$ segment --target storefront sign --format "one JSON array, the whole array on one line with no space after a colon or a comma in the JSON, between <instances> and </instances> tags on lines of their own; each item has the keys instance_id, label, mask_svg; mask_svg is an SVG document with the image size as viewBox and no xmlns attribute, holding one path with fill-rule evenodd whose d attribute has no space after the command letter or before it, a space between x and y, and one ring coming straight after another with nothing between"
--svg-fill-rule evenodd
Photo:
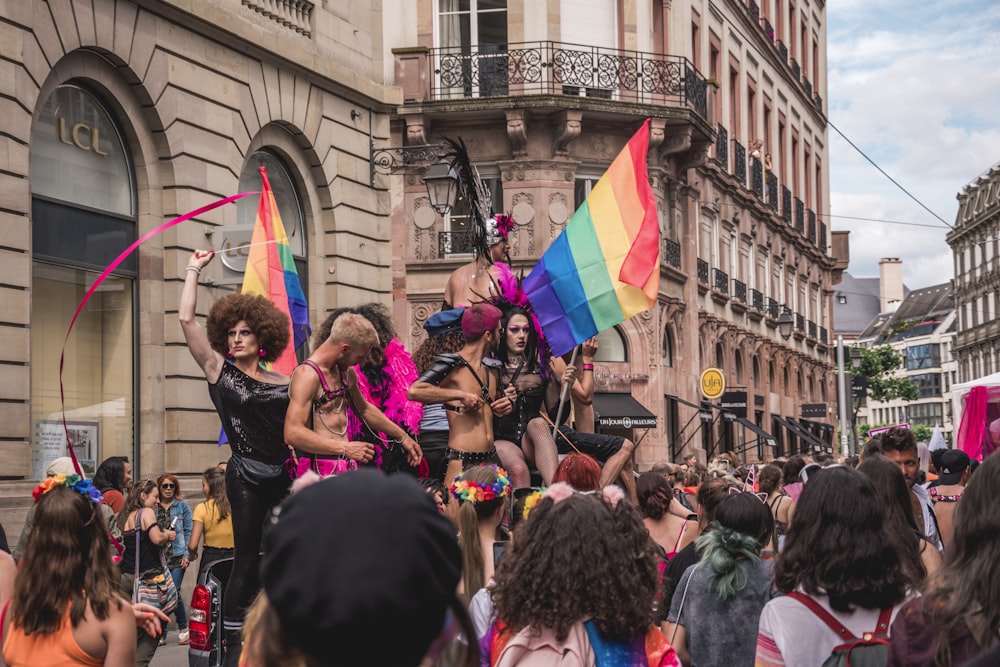
<instances>
[{"instance_id":1,"label":"storefront sign","mask_svg":"<svg viewBox=\"0 0 1000 667\"><path fill-rule=\"evenodd\" d=\"M714 400L720 397L725 390L725 377L722 371L717 368L708 368L701 373L700 380L700 386L703 397L708 400Z\"/></svg>"},{"instance_id":2,"label":"storefront sign","mask_svg":"<svg viewBox=\"0 0 1000 667\"><path fill-rule=\"evenodd\" d=\"M720 408L726 413L730 413L739 418L747 418L748 396L747 391L730 391L722 394L720 402Z\"/></svg>"}]
</instances>

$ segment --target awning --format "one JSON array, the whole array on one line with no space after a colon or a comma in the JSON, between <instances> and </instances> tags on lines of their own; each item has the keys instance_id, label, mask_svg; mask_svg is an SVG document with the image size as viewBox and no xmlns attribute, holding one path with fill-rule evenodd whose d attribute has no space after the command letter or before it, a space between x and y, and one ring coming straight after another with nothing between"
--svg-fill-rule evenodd
<instances>
[{"instance_id":1,"label":"awning","mask_svg":"<svg viewBox=\"0 0 1000 667\"><path fill-rule=\"evenodd\" d=\"M779 415L774 415L774 418L784 425L790 431L799 438L815 447L826 448L827 444L817 438L794 422L786 418Z\"/></svg>"},{"instance_id":2,"label":"awning","mask_svg":"<svg viewBox=\"0 0 1000 667\"><path fill-rule=\"evenodd\" d=\"M742 425L758 435L758 440L772 447L776 446L776 442L773 436L765 431L754 423L745 418L741 418L737 417L736 421L742 424Z\"/></svg>"},{"instance_id":3,"label":"awning","mask_svg":"<svg viewBox=\"0 0 1000 667\"><path fill-rule=\"evenodd\" d=\"M593 406L598 425L604 428L622 428L626 429L641 428L645 429L657 427L657 417L640 403L629 393L603 392L596 392L594 395Z\"/></svg>"}]
</instances>

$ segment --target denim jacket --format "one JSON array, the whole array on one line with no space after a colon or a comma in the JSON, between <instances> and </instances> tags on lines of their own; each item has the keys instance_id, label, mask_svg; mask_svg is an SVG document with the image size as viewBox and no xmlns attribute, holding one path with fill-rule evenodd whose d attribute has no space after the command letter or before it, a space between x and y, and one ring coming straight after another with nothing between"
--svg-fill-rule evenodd
<instances>
[{"instance_id":1,"label":"denim jacket","mask_svg":"<svg viewBox=\"0 0 1000 667\"><path fill-rule=\"evenodd\" d=\"M158 522L164 530L169 529L170 523L176 516L178 520L175 527L176 535L175 540L164 547L164 556L168 558L173 557L188 557L188 547L193 527L192 512L187 502L183 500L173 499L168 513L164 512L162 505L157 505Z\"/></svg>"}]
</instances>

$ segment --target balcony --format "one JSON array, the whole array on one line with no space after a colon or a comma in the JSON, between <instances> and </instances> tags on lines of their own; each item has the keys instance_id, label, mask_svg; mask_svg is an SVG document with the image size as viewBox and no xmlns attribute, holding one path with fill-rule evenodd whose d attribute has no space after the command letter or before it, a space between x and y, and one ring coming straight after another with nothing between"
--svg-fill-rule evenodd
<instances>
[{"instance_id":1,"label":"balcony","mask_svg":"<svg viewBox=\"0 0 1000 667\"><path fill-rule=\"evenodd\" d=\"M817 327L816 323L812 321L807 321L807 333L808 337L815 339L817 338Z\"/></svg>"},{"instance_id":2,"label":"balcony","mask_svg":"<svg viewBox=\"0 0 1000 667\"><path fill-rule=\"evenodd\" d=\"M827 241L827 228L825 223L819 221L819 232L817 240L817 245L822 252L826 253L828 248Z\"/></svg>"},{"instance_id":3,"label":"balcony","mask_svg":"<svg viewBox=\"0 0 1000 667\"><path fill-rule=\"evenodd\" d=\"M746 304L747 302L747 286L744 282L734 279L733 282L733 298L741 303Z\"/></svg>"},{"instance_id":4,"label":"balcony","mask_svg":"<svg viewBox=\"0 0 1000 667\"><path fill-rule=\"evenodd\" d=\"M729 295L729 277L727 273L717 268L713 269L714 281L713 288L715 291L725 295Z\"/></svg>"},{"instance_id":5,"label":"balcony","mask_svg":"<svg viewBox=\"0 0 1000 667\"><path fill-rule=\"evenodd\" d=\"M728 173L729 169L729 155L728 146L729 142L727 129L720 124L717 128L716 148L715 159L718 164Z\"/></svg>"},{"instance_id":6,"label":"balcony","mask_svg":"<svg viewBox=\"0 0 1000 667\"><path fill-rule=\"evenodd\" d=\"M475 253L475 241L474 236L471 231L465 230L460 231L444 232L438 233L438 257L443 258L453 255L467 255Z\"/></svg>"},{"instance_id":7,"label":"balcony","mask_svg":"<svg viewBox=\"0 0 1000 667\"><path fill-rule=\"evenodd\" d=\"M760 10L759 6L755 0L749 0L747 4L747 9L749 14L754 21L759 21L760 15Z\"/></svg>"},{"instance_id":8,"label":"balcony","mask_svg":"<svg viewBox=\"0 0 1000 667\"><path fill-rule=\"evenodd\" d=\"M795 198L794 201L795 223L795 228L800 234L804 235L805 231L804 214L804 204L799 198Z\"/></svg>"},{"instance_id":9,"label":"balcony","mask_svg":"<svg viewBox=\"0 0 1000 667\"><path fill-rule=\"evenodd\" d=\"M811 243L816 244L817 240L816 232L817 233L816 225L817 221L815 212L811 210L807 210L807 217L808 224L807 231L807 238Z\"/></svg>"},{"instance_id":10,"label":"balcony","mask_svg":"<svg viewBox=\"0 0 1000 667\"><path fill-rule=\"evenodd\" d=\"M766 181L765 185L766 189L766 199L767 203L774 213L778 213L778 183L776 175L770 171L766 171Z\"/></svg>"},{"instance_id":11,"label":"balcony","mask_svg":"<svg viewBox=\"0 0 1000 667\"><path fill-rule=\"evenodd\" d=\"M819 341L824 344L828 344L828 330L824 327L819 327Z\"/></svg>"},{"instance_id":12,"label":"balcony","mask_svg":"<svg viewBox=\"0 0 1000 667\"><path fill-rule=\"evenodd\" d=\"M799 63L793 58L791 61L791 67L793 76L796 81L800 81L801 77L801 69Z\"/></svg>"},{"instance_id":13,"label":"balcony","mask_svg":"<svg viewBox=\"0 0 1000 667\"><path fill-rule=\"evenodd\" d=\"M792 219L792 198L790 189L786 186L781 186L782 196L781 216L790 224Z\"/></svg>"},{"instance_id":14,"label":"balcony","mask_svg":"<svg viewBox=\"0 0 1000 667\"><path fill-rule=\"evenodd\" d=\"M813 99L813 89L812 82L807 78L803 80L803 84L806 94L809 99Z\"/></svg>"},{"instance_id":15,"label":"balcony","mask_svg":"<svg viewBox=\"0 0 1000 667\"><path fill-rule=\"evenodd\" d=\"M750 304L753 309L763 313L764 309L764 298L763 293L756 289L750 289L751 302Z\"/></svg>"},{"instance_id":16,"label":"balcony","mask_svg":"<svg viewBox=\"0 0 1000 667\"><path fill-rule=\"evenodd\" d=\"M679 243L669 239L663 239L661 252L662 256L662 262L677 269L681 269L681 248Z\"/></svg>"},{"instance_id":17,"label":"balcony","mask_svg":"<svg viewBox=\"0 0 1000 667\"><path fill-rule=\"evenodd\" d=\"M747 178L746 173L746 150L739 142L734 140L733 145L734 160L733 171L733 175L740 183L744 187L746 187Z\"/></svg>"},{"instance_id":18,"label":"balcony","mask_svg":"<svg viewBox=\"0 0 1000 667\"><path fill-rule=\"evenodd\" d=\"M804 316L798 313L795 313L795 330L802 333L805 333L805 321Z\"/></svg>"},{"instance_id":19,"label":"balcony","mask_svg":"<svg viewBox=\"0 0 1000 667\"><path fill-rule=\"evenodd\" d=\"M763 166L761 160L756 157L750 157L750 173L751 191L761 200L763 200Z\"/></svg>"},{"instance_id":20,"label":"balcony","mask_svg":"<svg viewBox=\"0 0 1000 667\"><path fill-rule=\"evenodd\" d=\"M780 58L781 58L782 62L787 63L789 54L787 45L781 40L777 40L776 44Z\"/></svg>"},{"instance_id":21,"label":"balcony","mask_svg":"<svg viewBox=\"0 0 1000 667\"><path fill-rule=\"evenodd\" d=\"M815 95L815 103L818 110L822 113L823 111L823 99L818 92Z\"/></svg>"},{"instance_id":22,"label":"balcony","mask_svg":"<svg viewBox=\"0 0 1000 667\"><path fill-rule=\"evenodd\" d=\"M766 36L767 36L769 40L773 41L775 37L775 30L772 24L765 18L762 23L762 27Z\"/></svg>"},{"instance_id":23,"label":"balcony","mask_svg":"<svg viewBox=\"0 0 1000 667\"><path fill-rule=\"evenodd\" d=\"M545 41L510 44L505 47L494 45L468 45L428 49L426 55L430 82L429 97L430 101L533 95L563 95L662 105L674 105L693 108L702 118L707 118L707 95L705 79L686 57ZM408 103L424 101L422 96L404 91Z\"/></svg>"},{"instance_id":24,"label":"balcony","mask_svg":"<svg viewBox=\"0 0 1000 667\"><path fill-rule=\"evenodd\" d=\"M707 285L709 284L709 267L708 262L698 257L697 264L697 277L699 283Z\"/></svg>"},{"instance_id":25,"label":"balcony","mask_svg":"<svg viewBox=\"0 0 1000 667\"><path fill-rule=\"evenodd\" d=\"M777 320L779 316L779 303L774 299L768 296L767 300L767 304L766 313L768 317L772 319Z\"/></svg>"}]
</instances>

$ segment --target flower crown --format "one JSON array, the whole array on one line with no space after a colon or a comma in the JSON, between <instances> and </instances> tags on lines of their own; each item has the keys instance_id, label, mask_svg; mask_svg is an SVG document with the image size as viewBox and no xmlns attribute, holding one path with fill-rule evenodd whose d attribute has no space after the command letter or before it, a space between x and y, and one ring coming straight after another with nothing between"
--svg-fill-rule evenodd
<instances>
[{"instance_id":1,"label":"flower crown","mask_svg":"<svg viewBox=\"0 0 1000 667\"><path fill-rule=\"evenodd\" d=\"M539 489L525 497L522 512L522 518L527 518L532 510L534 509L541 500L543 496L543 490Z\"/></svg>"},{"instance_id":2,"label":"flower crown","mask_svg":"<svg viewBox=\"0 0 1000 667\"><path fill-rule=\"evenodd\" d=\"M463 478L463 474L459 474L455 479L450 488L450 492L453 497L461 501L484 502L507 496L510 492L510 482L507 472L502 468L496 465L488 466L496 471L497 477L496 481L491 483L481 483Z\"/></svg>"},{"instance_id":3,"label":"flower crown","mask_svg":"<svg viewBox=\"0 0 1000 667\"><path fill-rule=\"evenodd\" d=\"M35 488L32 494L36 504L44 494L59 486L64 486L73 490L83 495L96 505L102 502L103 497L100 491L88 480L75 473L67 474L62 473L47 478Z\"/></svg>"}]
</instances>

